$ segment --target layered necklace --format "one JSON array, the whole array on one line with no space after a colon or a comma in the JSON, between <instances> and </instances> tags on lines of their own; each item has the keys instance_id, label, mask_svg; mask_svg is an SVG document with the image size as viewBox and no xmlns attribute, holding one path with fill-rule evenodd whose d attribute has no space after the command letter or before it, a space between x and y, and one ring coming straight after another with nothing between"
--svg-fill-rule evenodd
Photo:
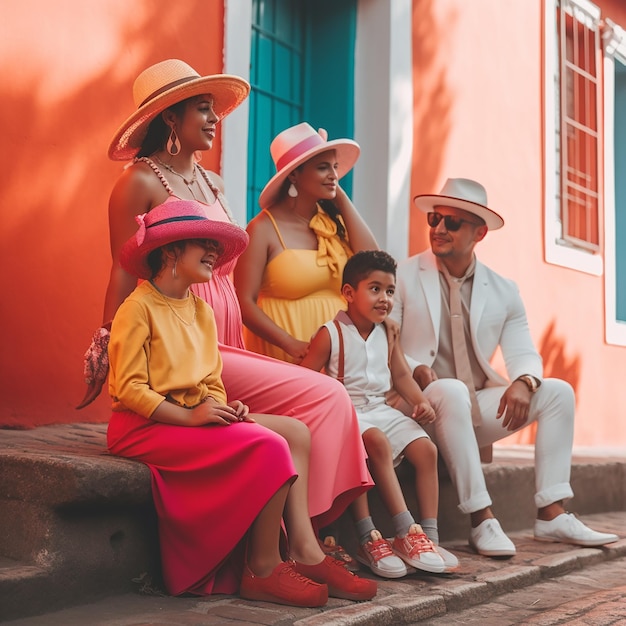
<instances>
[{"instance_id":1,"label":"layered necklace","mask_svg":"<svg viewBox=\"0 0 626 626\"><path fill-rule=\"evenodd\" d=\"M150 283L175 316L186 326L190 326L194 325L197 317L197 301L196 296L192 293L188 291L188 299L190 296L193 300L194 306L193 318L190 322L183 318L176 309L172 305L167 297L165 296L154 282L153 280L149 280Z\"/></svg>"},{"instance_id":2,"label":"layered necklace","mask_svg":"<svg viewBox=\"0 0 626 626\"><path fill-rule=\"evenodd\" d=\"M205 202L209 201L201 186L197 185L202 194L202 198L197 197L194 191L194 186L197 181L197 167L195 163L193 165L193 171L190 179L188 179L182 174L176 170L170 165L161 160L158 156L155 155L156 160L167 170L182 180L195 200Z\"/></svg>"}]
</instances>

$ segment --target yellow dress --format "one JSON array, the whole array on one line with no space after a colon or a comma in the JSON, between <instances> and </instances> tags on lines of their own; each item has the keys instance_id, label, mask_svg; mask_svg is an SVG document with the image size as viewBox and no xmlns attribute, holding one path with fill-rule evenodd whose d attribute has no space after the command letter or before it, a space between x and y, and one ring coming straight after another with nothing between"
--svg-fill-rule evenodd
<instances>
[{"instance_id":1,"label":"yellow dress","mask_svg":"<svg viewBox=\"0 0 626 626\"><path fill-rule=\"evenodd\" d=\"M274 218L267 210L262 211L270 218L281 244L284 249L266 265L257 302L262 311L278 325L295 338L308 342L321 326L347 307L341 293L341 285L343 269L352 252L347 244L338 237L335 222L318 206L318 211L308 225L316 234L318 241L318 250L287 249ZM292 358L280 348L260 338L244 327L244 340L247 349L288 362L293 362Z\"/></svg>"}]
</instances>

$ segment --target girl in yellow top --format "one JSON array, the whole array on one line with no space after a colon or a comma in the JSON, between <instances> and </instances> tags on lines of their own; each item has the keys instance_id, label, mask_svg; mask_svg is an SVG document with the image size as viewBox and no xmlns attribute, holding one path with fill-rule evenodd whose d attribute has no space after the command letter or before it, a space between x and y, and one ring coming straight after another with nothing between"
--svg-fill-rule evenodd
<instances>
[{"instance_id":1,"label":"girl in yellow top","mask_svg":"<svg viewBox=\"0 0 626 626\"><path fill-rule=\"evenodd\" d=\"M113 411L108 430L108 448L114 454L144 462L151 470L154 501L158 516L164 580L171 594L191 593L200 594L239 592L245 598L303 606L323 606L329 593L350 599L371 599L377 588L347 571L342 565L324 556L314 534L306 504L310 439L307 427L294 419L272 415L251 415L242 400L228 400L222 381L215 323L211 307L188 290L192 283L209 280L215 268L236 258L247 245L247 233L233 224L209 220L201 203L171 198L138 219L139 231L125 243L119 259L125 271L144 280L120 306L113 321L109 346L110 372L109 390L113 399ZM278 543L283 511L294 562L282 562Z\"/></svg>"}]
</instances>

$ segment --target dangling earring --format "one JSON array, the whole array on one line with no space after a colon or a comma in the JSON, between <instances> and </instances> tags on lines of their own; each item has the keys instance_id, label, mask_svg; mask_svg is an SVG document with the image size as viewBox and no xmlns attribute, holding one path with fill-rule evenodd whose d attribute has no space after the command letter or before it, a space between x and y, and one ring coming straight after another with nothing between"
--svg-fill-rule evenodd
<instances>
[{"instance_id":1,"label":"dangling earring","mask_svg":"<svg viewBox=\"0 0 626 626\"><path fill-rule=\"evenodd\" d=\"M166 148L168 153L173 156L179 153L181 149L181 144L173 127L169 136L167 142Z\"/></svg>"},{"instance_id":2,"label":"dangling earring","mask_svg":"<svg viewBox=\"0 0 626 626\"><path fill-rule=\"evenodd\" d=\"M177 279L177 258L172 268L172 277L175 279Z\"/></svg>"},{"instance_id":3,"label":"dangling earring","mask_svg":"<svg viewBox=\"0 0 626 626\"><path fill-rule=\"evenodd\" d=\"M298 196L298 192L297 189L293 183L292 182L288 189L288 196L292 198L296 198Z\"/></svg>"}]
</instances>

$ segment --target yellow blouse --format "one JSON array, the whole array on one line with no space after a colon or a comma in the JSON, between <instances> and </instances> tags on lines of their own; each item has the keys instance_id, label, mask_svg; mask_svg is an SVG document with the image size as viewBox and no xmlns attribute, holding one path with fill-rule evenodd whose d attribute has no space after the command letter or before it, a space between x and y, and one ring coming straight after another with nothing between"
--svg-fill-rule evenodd
<instances>
[{"instance_id":1,"label":"yellow blouse","mask_svg":"<svg viewBox=\"0 0 626 626\"><path fill-rule=\"evenodd\" d=\"M216 326L213 311L208 304L193 294L184 300L165 297L147 281L140 284L119 308L113 321L109 346L110 373L109 378L109 390L115 411L130 410L148 418L165 399L188 408L194 407L210 396L224 404L228 399L221 379L222 363L218 348Z\"/></svg>"}]
</instances>

